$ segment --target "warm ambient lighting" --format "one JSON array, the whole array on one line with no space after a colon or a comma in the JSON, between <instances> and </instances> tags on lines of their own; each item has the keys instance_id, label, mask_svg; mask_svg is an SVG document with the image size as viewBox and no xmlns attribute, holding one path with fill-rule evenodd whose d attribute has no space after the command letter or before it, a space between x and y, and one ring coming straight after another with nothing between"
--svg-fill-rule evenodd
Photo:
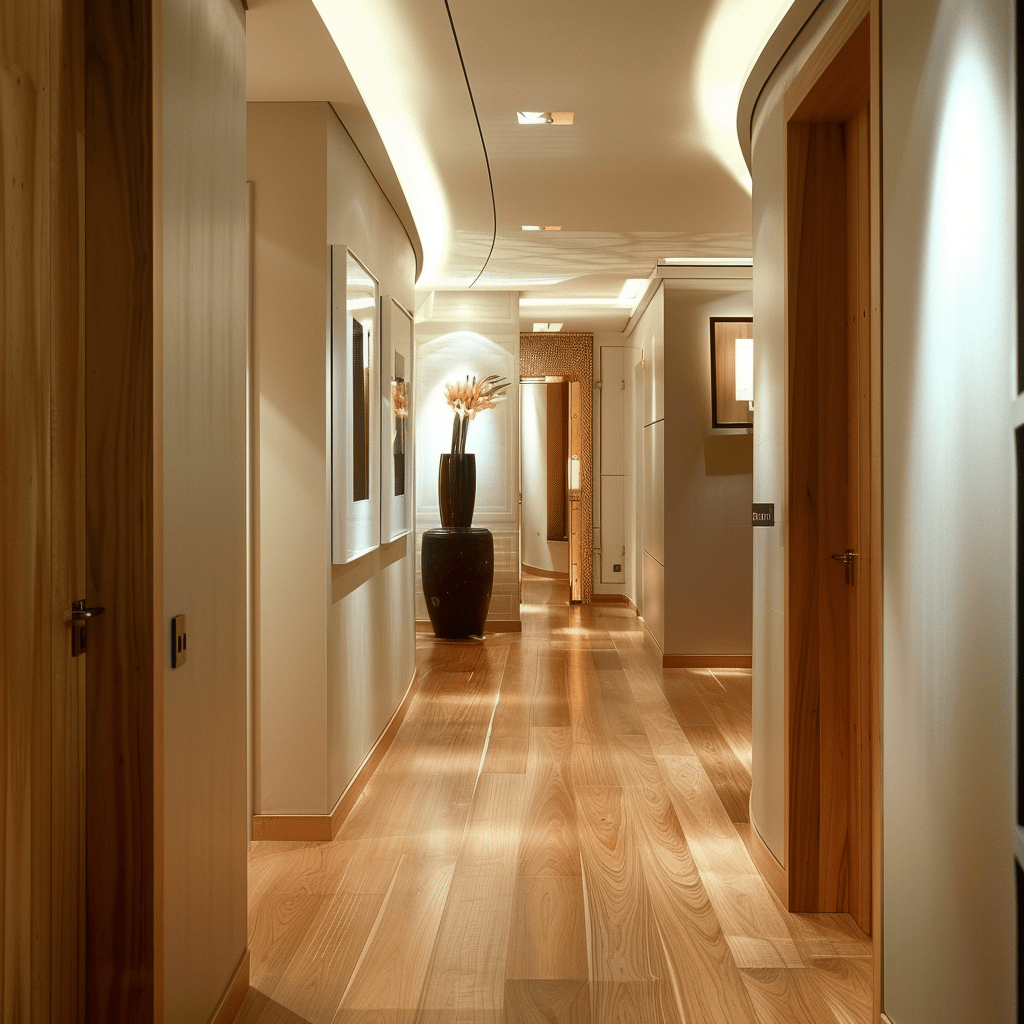
<instances>
[{"instance_id":1,"label":"warm ambient lighting","mask_svg":"<svg viewBox=\"0 0 1024 1024\"><path fill-rule=\"evenodd\" d=\"M590 308L621 307L618 298L571 298L555 296L548 297L520 298L520 308L533 308L554 306L559 307L583 307Z\"/></svg>"},{"instance_id":2,"label":"warm ambient lighting","mask_svg":"<svg viewBox=\"0 0 1024 1024\"><path fill-rule=\"evenodd\" d=\"M666 257L659 261L660 265L681 266L717 267L752 267L753 261L751 257Z\"/></svg>"},{"instance_id":3,"label":"warm ambient lighting","mask_svg":"<svg viewBox=\"0 0 1024 1024\"><path fill-rule=\"evenodd\" d=\"M559 125L572 125L574 120L574 112L568 111L537 112L525 111L517 111L517 120L520 125L544 125L548 124Z\"/></svg>"},{"instance_id":4,"label":"warm ambient lighting","mask_svg":"<svg viewBox=\"0 0 1024 1024\"><path fill-rule=\"evenodd\" d=\"M545 226L537 225L522 225L522 231L561 231L561 225L555 226L549 225Z\"/></svg>"},{"instance_id":5,"label":"warm ambient lighting","mask_svg":"<svg viewBox=\"0 0 1024 1024\"><path fill-rule=\"evenodd\" d=\"M552 333L561 331L564 323L558 322L551 322L547 323L541 322L535 322L533 325L533 329L534 333Z\"/></svg>"},{"instance_id":6,"label":"warm ambient lighting","mask_svg":"<svg viewBox=\"0 0 1024 1024\"><path fill-rule=\"evenodd\" d=\"M749 402L752 408L753 398L753 338L736 338L735 343L735 398L737 402Z\"/></svg>"},{"instance_id":7,"label":"warm ambient lighting","mask_svg":"<svg viewBox=\"0 0 1024 1024\"><path fill-rule=\"evenodd\" d=\"M348 312L371 308L375 305L375 299L372 296L368 297L356 298L347 301L346 306Z\"/></svg>"},{"instance_id":8,"label":"warm ambient lighting","mask_svg":"<svg viewBox=\"0 0 1024 1024\"><path fill-rule=\"evenodd\" d=\"M627 308L634 308L643 290L647 284L647 279L627 279L620 292L617 303L620 307Z\"/></svg>"}]
</instances>

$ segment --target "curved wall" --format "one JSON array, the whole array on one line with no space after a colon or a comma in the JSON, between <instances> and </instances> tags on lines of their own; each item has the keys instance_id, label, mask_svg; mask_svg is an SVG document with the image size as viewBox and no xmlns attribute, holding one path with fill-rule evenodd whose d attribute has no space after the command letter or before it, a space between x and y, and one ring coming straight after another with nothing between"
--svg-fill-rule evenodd
<instances>
[{"instance_id":1,"label":"curved wall","mask_svg":"<svg viewBox=\"0 0 1024 1024\"><path fill-rule=\"evenodd\" d=\"M753 287L753 313L757 334L755 349L755 392L756 428L754 434L753 501L775 503L777 527L753 530L753 703L751 820L778 861L785 865L785 689L784 660L786 544L788 521L786 482L787 410L786 394L785 245L785 178L783 100L788 87L843 6L842 0L826 0L811 18L766 83L755 108L752 131L753 225L754 278Z\"/></svg>"},{"instance_id":2,"label":"curved wall","mask_svg":"<svg viewBox=\"0 0 1024 1024\"><path fill-rule=\"evenodd\" d=\"M520 387L521 425L522 560L525 565L549 571L568 573L568 542L547 540L547 385L542 383L522 383Z\"/></svg>"}]
</instances>

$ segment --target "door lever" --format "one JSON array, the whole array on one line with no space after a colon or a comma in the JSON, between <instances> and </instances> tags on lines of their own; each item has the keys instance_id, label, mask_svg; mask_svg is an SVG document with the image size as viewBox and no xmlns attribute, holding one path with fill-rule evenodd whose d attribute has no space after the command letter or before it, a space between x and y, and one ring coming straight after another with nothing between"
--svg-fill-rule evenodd
<instances>
[{"instance_id":1,"label":"door lever","mask_svg":"<svg viewBox=\"0 0 1024 1024\"><path fill-rule=\"evenodd\" d=\"M96 607L86 608L85 599L73 602L71 610L65 617L71 626L72 657L77 657L86 651L86 628L90 619L103 614L105 610L103 607Z\"/></svg>"},{"instance_id":2,"label":"door lever","mask_svg":"<svg viewBox=\"0 0 1024 1024\"><path fill-rule=\"evenodd\" d=\"M852 586L854 582L854 576L853 571L856 554L852 549L847 549L842 553L831 554L831 558L844 564L845 576L845 583Z\"/></svg>"}]
</instances>

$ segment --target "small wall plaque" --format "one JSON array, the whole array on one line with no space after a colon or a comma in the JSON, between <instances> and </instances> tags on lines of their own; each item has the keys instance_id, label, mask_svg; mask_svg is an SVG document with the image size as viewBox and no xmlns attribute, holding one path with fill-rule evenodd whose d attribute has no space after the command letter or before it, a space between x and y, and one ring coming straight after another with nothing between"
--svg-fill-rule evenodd
<instances>
[{"instance_id":1,"label":"small wall plaque","mask_svg":"<svg viewBox=\"0 0 1024 1024\"><path fill-rule=\"evenodd\" d=\"M774 503L753 503L752 508L752 525L755 527L773 527L775 524L775 518Z\"/></svg>"}]
</instances>

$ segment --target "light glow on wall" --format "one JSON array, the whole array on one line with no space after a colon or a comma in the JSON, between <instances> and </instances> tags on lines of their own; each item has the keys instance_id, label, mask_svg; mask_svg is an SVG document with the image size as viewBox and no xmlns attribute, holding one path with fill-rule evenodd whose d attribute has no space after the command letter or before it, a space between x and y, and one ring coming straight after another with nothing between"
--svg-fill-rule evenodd
<instances>
[{"instance_id":1,"label":"light glow on wall","mask_svg":"<svg viewBox=\"0 0 1024 1024\"><path fill-rule=\"evenodd\" d=\"M792 4L793 0L720 0L708 19L699 47L692 86L699 106L703 143L708 146L748 194L752 191L751 177L742 154L736 130L736 118L742 86L751 67L768 39Z\"/></svg>"},{"instance_id":2,"label":"light glow on wall","mask_svg":"<svg viewBox=\"0 0 1024 1024\"><path fill-rule=\"evenodd\" d=\"M753 338L736 338L735 343L735 399L739 402L753 402Z\"/></svg>"}]
</instances>

